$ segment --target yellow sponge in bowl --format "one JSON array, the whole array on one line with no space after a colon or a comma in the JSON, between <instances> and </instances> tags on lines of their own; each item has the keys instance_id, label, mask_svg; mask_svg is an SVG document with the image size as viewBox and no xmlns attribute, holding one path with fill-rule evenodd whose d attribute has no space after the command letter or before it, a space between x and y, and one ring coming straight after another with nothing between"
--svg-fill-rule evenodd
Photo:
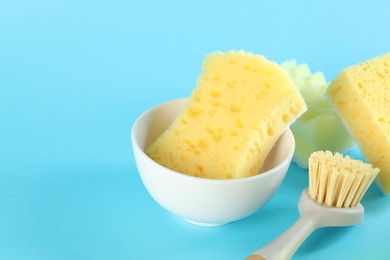
<instances>
[{"instance_id":1,"label":"yellow sponge in bowl","mask_svg":"<svg viewBox=\"0 0 390 260\"><path fill-rule=\"evenodd\" d=\"M306 110L306 105L299 91L287 73L275 63L268 60L262 56L240 51L231 51L226 53L213 53L206 58L203 65L203 71L198 80L198 84L191 96L186 107L167 130L146 150L147 155L163 166L179 172L193 176L216 179L228 179L248 177L258 174L261 167L269 152L276 141L292 122Z\"/></svg>"},{"instance_id":2,"label":"yellow sponge in bowl","mask_svg":"<svg viewBox=\"0 0 390 260\"><path fill-rule=\"evenodd\" d=\"M390 194L390 53L347 68L341 72L331 84L328 89L328 94L334 106L337 110L368 161L381 170L378 176L378 182L385 194Z\"/></svg>"}]
</instances>

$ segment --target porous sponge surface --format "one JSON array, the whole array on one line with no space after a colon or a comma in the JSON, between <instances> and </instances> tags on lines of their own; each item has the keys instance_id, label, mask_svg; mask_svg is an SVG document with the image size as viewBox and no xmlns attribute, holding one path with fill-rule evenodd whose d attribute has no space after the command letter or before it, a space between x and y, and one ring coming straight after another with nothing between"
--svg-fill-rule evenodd
<instances>
[{"instance_id":1,"label":"porous sponge surface","mask_svg":"<svg viewBox=\"0 0 390 260\"><path fill-rule=\"evenodd\" d=\"M390 90L390 53L379 57L375 58L348 68L342 71L331 84L328 90L329 96L334 106L338 111L357 142L367 160L375 166L381 169L377 180L385 194L390 194Z\"/></svg>"},{"instance_id":2,"label":"porous sponge surface","mask_svg":"<svg viewBox=\"0 0 390 260\"><path fill-rule=\"evenodd\" d=\"M194 176L215 179L224 179L241 178L256 175L261 167L272 146L293 121L306 110L306 105L299 91L292 80L276 63L269 61L262 56L240 51L231 51L226 53L221 52L210 54L205 60L203 66L203 72L198 79L198 83L191 96L186 107L174 121L170 127L147 149L146 153L154 160L160 164L175 171Z\"/></svg>"}]
</instances>

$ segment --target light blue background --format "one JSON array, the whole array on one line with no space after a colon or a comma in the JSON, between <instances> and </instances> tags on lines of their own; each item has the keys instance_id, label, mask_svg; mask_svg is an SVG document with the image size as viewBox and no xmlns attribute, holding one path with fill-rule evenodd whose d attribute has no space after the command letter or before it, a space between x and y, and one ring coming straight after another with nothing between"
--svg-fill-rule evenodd
<instances>
[{"instance_id":1,"label":"light blue background","mask_svg":"<svg viewBox=\"0 0 390 260\"><path fill-rule=\"evenodd\" d=\"M242 49L262 54L278 62L293 58L310 65L313 71L322 70L330 81L345 67L390 51L390 3L386 1L226 1L95 1L1 0L0 5L0 259L242 259L256 249L273 239L293 223L298 216L297 203L301 191L307 184L307 173L292 165L280 190L264 208L246 219L218 228L203 228L189 224L165 211L154 202L144 189L134 163L130 141L131 125L139 114L149 107L168 100L189 95L196 82L204 55L219 50ZM298 251L294 259L390 259L390 198L383 196L374 183L362 201L366 210L365 224L349 228L329 228L316 231ZM356 149L352 155L362 157Z\"/></svg>"}]
</instances>

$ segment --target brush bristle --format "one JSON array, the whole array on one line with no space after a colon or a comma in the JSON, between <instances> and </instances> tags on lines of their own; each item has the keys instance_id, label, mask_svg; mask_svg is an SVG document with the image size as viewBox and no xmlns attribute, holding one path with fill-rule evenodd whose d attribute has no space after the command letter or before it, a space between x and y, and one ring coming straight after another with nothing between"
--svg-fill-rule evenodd
<instances>
[{"instance_id":1,"label":"brush bristle","mask_svg":"<svg viewBox=\"0 0 390 260\"><path fill-rule=\"evenodd\" d=\"M367 163L353 159L348 156L343 157L342 155L338 153L332 154L332 152L326 151L319 151L311 154L309 161L309 193L310 197L318 202L318 203L333 207L354 207L358 204L373 181L378 174L380 170Z\"/></svg>"}]
</instances>

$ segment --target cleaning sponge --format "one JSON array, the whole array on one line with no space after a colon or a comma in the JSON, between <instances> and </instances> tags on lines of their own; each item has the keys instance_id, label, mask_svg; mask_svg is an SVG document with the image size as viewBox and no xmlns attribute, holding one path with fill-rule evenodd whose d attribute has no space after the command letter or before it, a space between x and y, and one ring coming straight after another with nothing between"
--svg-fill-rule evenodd
<instances>
[{"instance_id":1,"label":"cleaning sponge","mask_svg":"<svg viewBox=\"0 0 390 260\"><path fill-rule=\"evenodd\" d=\"M331 105L326 96L326 91L328 84L322 72L311 73L309 66L306 64L299 64L294 60L289 60L282 63L281 65L292 78L301 92L309 109L299 118L290 127L294 135L296 146L294 154L293 161L302 168L308 168L308 160L311 153L320 150L328 150L343 153L351 149L355 144L352 138L345 128L341 120L338 116L335 110Z\"/></svg>"},{"instance_id":2,"label":"cleaning sponge","mask_svg":"<svg viewBox=\"0 0 390 260\"><path fill-rule=\"evenodd\" d=\"M240 51L232 51L225 53L218 52L210 55L204 60L203 71L198 80L198 85L194 90L186 107L170 126L146 151L151 158L162 165L176 171L193 176L217 179L227 179L248 177L257 174L270 150L280 136L296 118L306 110L306 105L299 91L287 73L277 64L268 60L262 56Z\"/></svg>"},{"instance_id":3,"label":"cleaning sponge","mask_svg":"<svg viewBox=\"0 0 390 260\"><path fill-rule=\"evenodd\" d=\"M378 176L378 182L385 194L390 194L390 53L350 67L342 71L330 85L328 91L330 99L359 145L364 155L369 162L381 170Z\"/></svg>"}]
</instances>

